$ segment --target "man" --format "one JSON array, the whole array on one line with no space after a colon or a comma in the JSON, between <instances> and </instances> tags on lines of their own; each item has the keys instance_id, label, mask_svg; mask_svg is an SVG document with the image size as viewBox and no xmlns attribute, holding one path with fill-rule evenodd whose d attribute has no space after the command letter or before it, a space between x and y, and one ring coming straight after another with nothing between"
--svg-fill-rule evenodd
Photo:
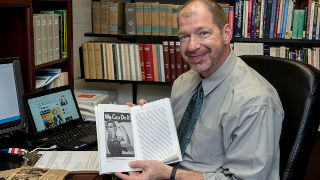
<instances>
[{"instance_id":1,"label":"man","mask_svg":"<svg viewBox=\"0 0 320 180\"><path fill-rule=\"evenodd\" d=\"M189 102L193 95L201 85L203 89L203 100L200 113L195 126L190 140L183 156L183 161L179 163L179 168L174 175L175 168L169 166L157 161L133 161L128 164L134 168L142 168L142 172L130 172L129 174L115 173L119 177L125 179L241 179L249 180L254 179L279 179L279 140L284 113L277 92L266 80L255 71L249 67L239 58L234 55L229 46L232 35L231 28L227 22L222 9L210 0L193 0L186 3L178 15L179 31L179 37L181 44L181 53L184 59L190 66L192 70L178 77L172 88L171 98L172 106L177 127L180 126ZM139 101L140 105L146 101Z\"/></svg>"}]
</instances>

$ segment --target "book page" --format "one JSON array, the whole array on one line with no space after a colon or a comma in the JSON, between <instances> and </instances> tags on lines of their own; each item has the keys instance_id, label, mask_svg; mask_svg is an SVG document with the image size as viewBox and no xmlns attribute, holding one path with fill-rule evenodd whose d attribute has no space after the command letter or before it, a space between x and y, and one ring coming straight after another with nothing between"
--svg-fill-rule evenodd
<instances>
[{"instance_id":1,"label":"book page","mask_svg":"<svg viewBox=\"0 0 320 180\"><path fill-rule=\"evenodd\" d=\"M137 134L136 141L141 159L146 160L157 160L164 161L168 159L172 160L164 163L171 163L183 160L182 159L181 156L180 148L177 136L171 105L169 98L165 98L160 100L149 103L142 106L138 106L132 107L132 112L131 112L134 129L138 129ZM177 156L174 159L173 156Z\"/></svg>"},{"instance_id":2,"label":"book page","mask_svg":"<svg viewBox=\"0 0 320 180\"><path fill-rule=\"evenodd\" d=\"M135 145L133 137L133 133L130 113L131 107L125 105L103 104L99 104L96 110L97 131L98 135L99 166L99 173L101 174L115 172L121 172L134 171L134 169L130 168L128 164L129 161L135 160Z\"/></svg>"}]
</instances>

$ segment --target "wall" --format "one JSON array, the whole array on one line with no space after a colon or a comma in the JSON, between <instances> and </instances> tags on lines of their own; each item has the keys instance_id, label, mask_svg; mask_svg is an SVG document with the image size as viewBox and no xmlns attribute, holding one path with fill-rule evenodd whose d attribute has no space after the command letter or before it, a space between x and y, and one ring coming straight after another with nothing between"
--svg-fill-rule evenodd
<instances>
[{"instance_id":1,"label":"wall","mask_svg":"<svg viewBox=\"0 0 320 180\"><path fill-rule=\"evenodd\" d=\"M85 37L84 33L88 32L92 32L91 11L91 0L74 0L73 3L73 50L74 54L73 58L74 64L74 79L75 89L94 89L109 90L111 89L117 91L118 97L118 104L123 104L127 102L132 102L132 90L130 84L106 83L100 83L86 82L79 77L81 76L79 58L79 48L83 42L93 40L106 40L106 38ZM142 85L138 85L137 95L138 99L143 98L149 101L151 101L166 97L170 97L171 86Z\"/></svg>"}]
</instances>

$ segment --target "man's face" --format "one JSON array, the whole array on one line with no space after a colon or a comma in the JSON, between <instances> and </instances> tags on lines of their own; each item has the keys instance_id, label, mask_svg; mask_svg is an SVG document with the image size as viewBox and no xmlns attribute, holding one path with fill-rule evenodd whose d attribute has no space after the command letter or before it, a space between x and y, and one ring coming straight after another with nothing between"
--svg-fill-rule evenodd
<instances>
[{"instance_id":1,"label":"man's face","mask_svg":"<svg viewBox=\"0 0 320 180\"><path fill-rule=\"evenodd\" d=\"M226 51L230 50L226 48L226 44L224 38L224 29L222 32L212 21L212 15L200 2L195 2L190 4L181 11L179 18L179 37L181 44L181 53L184 59L190 66L193 70L199 73L204 77L210 76L224 61Z\"/></svg>"}]
</instances>

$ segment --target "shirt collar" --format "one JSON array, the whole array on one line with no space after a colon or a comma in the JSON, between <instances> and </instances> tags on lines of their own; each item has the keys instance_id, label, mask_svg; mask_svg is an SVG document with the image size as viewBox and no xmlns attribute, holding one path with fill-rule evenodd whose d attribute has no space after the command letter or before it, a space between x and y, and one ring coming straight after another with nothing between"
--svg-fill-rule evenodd
<instances>
[{"instance_id":1,"label":"shirt collar","mask_svg":"<svg viewBox=\"0 0 320 180\"><path fill-rule=\"evenodd\" d=\"M202 84L205 97L206 96L210 93L226 78L231 72L234 66L236 61L235 62L236 57L232 50L231 51L225 62L212 74L208 77L202 80Z\"/></svg>"}]
</instances>

